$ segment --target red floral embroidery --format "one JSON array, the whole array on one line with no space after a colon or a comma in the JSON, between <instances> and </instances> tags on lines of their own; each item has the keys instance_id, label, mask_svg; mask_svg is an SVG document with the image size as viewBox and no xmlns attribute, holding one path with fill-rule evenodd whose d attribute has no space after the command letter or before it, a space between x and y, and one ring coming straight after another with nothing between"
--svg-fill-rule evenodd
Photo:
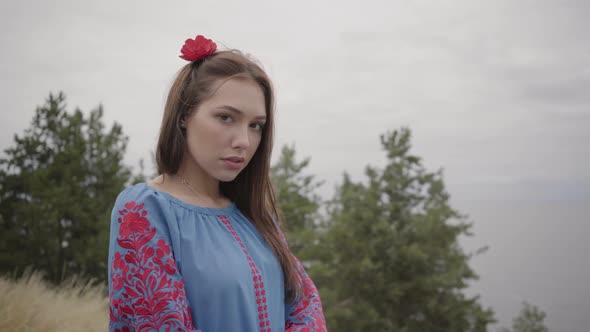
<instances>
[{"instance_id":1,"label":"red floral embroidery","mask_svg":"<svg viewBox=\"0 0 590 332\"><path fill-rule=\"evenodd\" d=\"M164 329L168 331L172 329L179 331L194 329L184 289L184 281L176 275L177 271L170 247L163 238L154 243L156 230L151 224L147 217L147 211L143 210L144 205L131 201L125 204L125 208L119 211L120 216L117 220L120 224L117 240L118 247L114 255L112 262L110 298L110 322L111 330L125 332Z\"/></svg>"},{"instance_id":2,"label":"red floral embroidery","mask_svg":"<svg viewBox=\"0 0 590 332\"><path fill-rule=\"evenodd\" d=\"M285 323L285 332L327 332L327 328L320 298L319 293L312 281L309 277L300 261L294 256L299 274L299 281L302 285L302 295L296 300L294 304L288 305L286 309L288 318ZM287 243L286 237L277 225L277 229L282 240Z\"/></svg>"},{"instance_id":3,"label":"red floral embroidery","mask_svg":"<svg viewBox=\"0 0 590 332\"><path fill-rule=\"evenodd\" d=\"M319 294L314 284L305 271L301 263L295 258L298 265L300 276L300 282L302 282L302 293L299 299L293 304L288 307L288 317L285 324L286 332L326 332L327 330L325 319Z\"/></svg>"}]
</instances>

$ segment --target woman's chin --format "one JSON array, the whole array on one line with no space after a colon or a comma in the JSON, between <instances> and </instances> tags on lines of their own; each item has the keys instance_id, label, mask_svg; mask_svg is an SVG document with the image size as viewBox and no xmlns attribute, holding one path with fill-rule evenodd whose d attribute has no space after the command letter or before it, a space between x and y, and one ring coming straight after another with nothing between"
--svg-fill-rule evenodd
<instances>
[{"instance_id":1,"label":"woman's chin","mask_svg":"<svg viewBox=\"0 0 590 332\"><path fill-rule=\"evenodd\" d=\"M219 181L224 182L230 182L234 180L238 176L240 172L228 172L225 174L220 174L220 175L216 177Z\"/></svg>"}]
</instances>

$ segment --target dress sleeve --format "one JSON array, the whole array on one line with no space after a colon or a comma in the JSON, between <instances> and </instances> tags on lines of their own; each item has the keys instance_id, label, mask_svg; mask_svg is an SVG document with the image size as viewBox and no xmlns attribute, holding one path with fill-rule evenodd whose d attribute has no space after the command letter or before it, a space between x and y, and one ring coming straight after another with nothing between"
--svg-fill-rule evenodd
<instances>
[{"instance_id":1,"label":"dress sleeve","mask_svg":"<svg viewBox=\"0 0 590 332\"><path fill-rule=\"evenodd\" d=\"M185 293L184 282L177 268L171 248L170 236L165 218L167 214L161 203L154 197L134 197L123 192L119 197L113 209L111 220L108 264L109 284L109 331L115 332L146 331L195 331Z\"/></svg>"},{"instance_id":2,"label":"dress sleeve","mask_svg":"<svg viewBox=\"0 0 590 332\"><path fill-rule=\"evenodd\" d=\"M313 282L306 272L301 262L295 257L293 257L297 265L298 279L301 284L301 294L294 302L285 304L285 332L327 332L326 324L319 293ZM277 225L280 234L284 242L287 243L285 236Z\"/></svg>"}]
</instances>

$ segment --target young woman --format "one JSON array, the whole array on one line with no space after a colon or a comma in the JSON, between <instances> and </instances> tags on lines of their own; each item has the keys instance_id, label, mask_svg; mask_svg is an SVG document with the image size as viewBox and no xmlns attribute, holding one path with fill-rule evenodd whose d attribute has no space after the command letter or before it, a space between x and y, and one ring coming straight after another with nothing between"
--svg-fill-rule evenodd
<instances>
[{"instance_id":1,"label":"young woman","mask_svg":"<svg viewBox=\"0 0 590 332\"><path fill-rule=\"evenodd\" d=\"M111 331L200 331L204 332L273 331L327 331L318 292L299 261L292 255L281 231L280 212L277 207L269 176L273 135L274 103L271 82L261 67L248 57L236 50L218 51L214 42L200 35L185 42L180 57L189 61L178 73L167 98L156 153L159 176L146 183L141 183L127 188L119 194L112 212L108 263Z\"/></svg>"}]
</instances>

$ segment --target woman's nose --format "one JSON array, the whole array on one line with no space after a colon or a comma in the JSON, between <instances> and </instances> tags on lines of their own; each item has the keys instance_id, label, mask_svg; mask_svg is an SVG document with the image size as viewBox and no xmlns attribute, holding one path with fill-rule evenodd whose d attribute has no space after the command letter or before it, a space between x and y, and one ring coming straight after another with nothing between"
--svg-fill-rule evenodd
<instances>
[{"instance_id":1,"label":"woman's nose","mask_svg":"<svg viewBox=\"0 0 590 332\"><path fill-rule=\"evenodd\" d=\"M250 129L249 127L243 128L241 126L235 135L234 140L234 147L238 147L246 149L250 146L250 135L249 131Z\"/></svg>"}]
</instances>

